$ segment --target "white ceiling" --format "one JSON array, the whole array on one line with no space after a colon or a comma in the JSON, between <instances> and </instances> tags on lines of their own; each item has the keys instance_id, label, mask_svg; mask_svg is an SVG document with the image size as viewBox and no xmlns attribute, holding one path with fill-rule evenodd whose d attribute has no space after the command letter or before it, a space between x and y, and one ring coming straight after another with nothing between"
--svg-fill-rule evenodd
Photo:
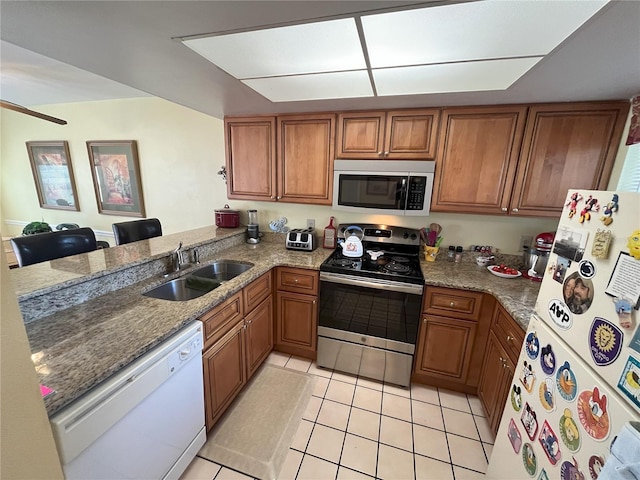
<instances>
[{"instance_id":1,"label":"white ceiling","mask_svg":"<svg viewBox=\"0 0 640 480\"><path fill-rule=\"evenodd\" d=\"M432 106L626 99L640 92L640 0L610 2L556 48L550 43L551 52L539 63L534 57L519 59L523 63L516 72L505 68L504 59L493 58L476 63L474 73L456 71L457 64L448 65L450 72L436 76L436 93L406 95L407 81L400 85L380 69L375 81L378 97L370 97L369 75L359 76L354 72L341 72L341 77L320 84L313 98L334 95L340 86L349 85L349 91L338 99L280 102L276 96L271 101L256 92L250 82L265 81L261 88L276 91L269 78L245 80L246 85L185 46L177 39L197 35L217 35L370 15L371 23L362 27L381 31L372 21L382 18L376 14L398 11L397 16L413 16L403 10L460 2L372 1L81 1L23 1L1 0L0 8L0 98L26 106L149 95L157 96L220 118L225 115ZM517 42L529 42L530 36L549 41L548 29L555 31L552 24L558 17L553 15L526 31L506 14L499 25L483 30L507 51ZM463 38L450 37L451 48L468 47L477 33L472 32ZM471 31L480 17L460 17L455 28L462 26ZM433 69L433 64L404 67L405 77L426 72L411 72L410 69ZM397 51L393 35L382 42ZM309 87L291 82L286 88L293 90ZM424 88L422 81L409 82L409 88ZM526 5L518 0L504 0L504 5ZM496 90L495 77L501 78L503 90ZM309 58L319 57L319 52L308 51ZM426 39L434 33L425 27ZM474 46L483 46L489 42L483 41ZM431 54L442 55L436 48Z\"/></svg>"}]
</instances>

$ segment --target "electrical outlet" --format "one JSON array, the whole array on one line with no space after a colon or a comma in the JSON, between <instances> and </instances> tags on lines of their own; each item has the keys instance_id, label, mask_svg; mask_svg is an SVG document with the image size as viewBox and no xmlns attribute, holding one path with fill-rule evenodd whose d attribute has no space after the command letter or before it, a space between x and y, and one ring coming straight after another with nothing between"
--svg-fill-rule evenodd
<instances>
[{"instance_id":1,"label":"electrical outlet","mask_svg":"<svg viewBox=\"0 0 640 480\"><path fill-rule=\"evenodd\" d=\"M532 243L533 241L533 236L529 235L522 235L521 237L519 251L524 251L524 247L533 247Z\"/></svg>"},{"instance_id":2,"label":"electrical outlet","mask_svg":"<svg viewBox=\"0 0 640 480\"><path fill-rule=\"evenodd\" d=\"M315 229L315 219L307 219L306 224L307 222L307 228L310 228Z\"/></svg>"}]
</instances>

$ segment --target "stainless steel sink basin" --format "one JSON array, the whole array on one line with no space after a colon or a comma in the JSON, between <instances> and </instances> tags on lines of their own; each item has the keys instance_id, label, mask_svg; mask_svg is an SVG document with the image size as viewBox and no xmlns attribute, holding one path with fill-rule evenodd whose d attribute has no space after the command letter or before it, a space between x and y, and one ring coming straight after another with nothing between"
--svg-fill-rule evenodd
<instances>
[{"instance_id":1,"label":"stainless steel sink basin","mask_svg":"<svg viewBox=\"0 0 640 480\"><path fill-rule=\"evenodd\" d=\"M185 301L197 298L211 291L220 286L220 282L210 279L198 277L187 276L187 277L178 278L163 284L144 293L142 295L154 298L175 301Z\"/></svg>"},{"instance_id":2,"label":"stainless steel sink basin","mask_svg":"<svg viewBox=\"0 0 640 480\"><path fill-rule=\"evenodd\" d=\"M220 281L225 281L230 280L253 267L253 263L235 261L221 260L197 269L190 274L192 276Z\"/></svg>"}]
</instances>

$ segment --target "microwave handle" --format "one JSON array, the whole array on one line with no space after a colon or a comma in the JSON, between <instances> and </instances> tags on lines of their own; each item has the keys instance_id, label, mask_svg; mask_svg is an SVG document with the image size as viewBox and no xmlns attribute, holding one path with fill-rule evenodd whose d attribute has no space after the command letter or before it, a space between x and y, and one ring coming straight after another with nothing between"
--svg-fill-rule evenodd
<instances>
[{"instance_id":1,"label":"microwave handle","mask_svg":"<svg viewBox=\"0 0 640 480\"><path fill-rule=\"evenodd\" d=\"M408 196L407 191L408 193L407 178L409 177L403 177L401 181L401 185L399 193L399 201L401 209L405 211L406 207Z\"/></svg>"}]
</instances>

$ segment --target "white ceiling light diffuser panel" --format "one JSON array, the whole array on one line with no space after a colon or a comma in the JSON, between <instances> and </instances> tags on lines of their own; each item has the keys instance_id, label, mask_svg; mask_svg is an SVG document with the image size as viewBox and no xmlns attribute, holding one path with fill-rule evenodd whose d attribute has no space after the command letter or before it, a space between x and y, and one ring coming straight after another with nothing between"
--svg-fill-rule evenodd
<instances>
[{"instance_id":1,"label":"white ceiling light diffuser panel","mask_svg":"<svg viewBox=\"0 0 640 480\"><path fill-rule=\"evenodd\" d=\"M511 59L419 66L374 69L373 74L378 96L403 95L437 93L484 91L497 90L505 90L539 61L542 57L535 58Z\"/></svg>"},{"instance_id":2,"label":"white ceiling light diffuser panel","mask_svg":"<svg viewBox=\"0 0 640 480\"><path fill-rule=\"evenodd\" d=\"M415 65L473 60L546 55L556 47L607 3L601 0L575 1L514 1L480 1L380 14L361 17L372 68Z\"/></svg>"},{"instance_id":3,"label":"white ceiling light diffuser panel","mask_svg":"<svg viewBox=\"0 0 640 480\"><path fill-rule=\"evenodd\" d=\"M373 96L373 93L368 74L366 70L359 71L324 73L319 74L261 78L242 80L242 82L273 102L316 100L332 98L349 98Z\"/></svg>"},{"instance_id":4,"label":"white ceiling light diffuser panel","mask_svg":"<svg viewBox=\"0 0 640 480\"><path fill-rule=\"evenodd\" d=\"M354 18L336 20L268 29L202 38L186 39L183 43L231 75L239 79L312 73L365 69L366 65Z\"/></svg>"}]
</instances>

